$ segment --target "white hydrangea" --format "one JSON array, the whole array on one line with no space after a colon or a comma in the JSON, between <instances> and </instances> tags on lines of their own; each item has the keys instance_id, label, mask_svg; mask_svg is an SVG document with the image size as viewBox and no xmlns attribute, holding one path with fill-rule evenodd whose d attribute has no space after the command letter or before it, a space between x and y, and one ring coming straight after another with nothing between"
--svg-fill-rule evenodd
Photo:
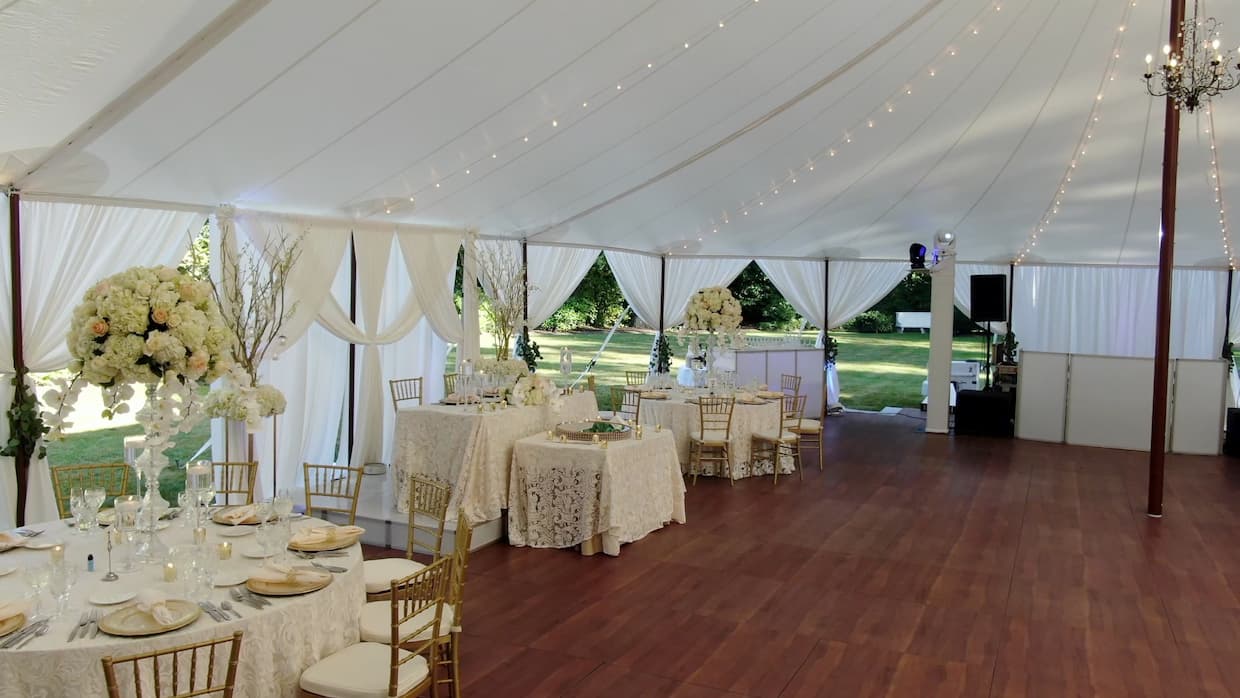
<instances>
[{"instance_id":1,"label":"white hydrangea","mask_svg":"<svg viewBox=\"0 0 1240 698\"><path fill-rule=\"evenodd\" d=\"M561 393L554 381L547 377L537 374L522 376L516 383L512 390L512 403L521 406L527 406L548 405L553 412L559 412L563 402Z\"/></svg>"},{"instance_id":2,"label":"white hydrangea","mask_svg":"<svg viewBox=\"0 0 1240 698\"><path fill-rule=\"evenodd\" d=\"M718 336L721 341L726 341L735 346L741 346L745 340L743 334L739 329L741 321L741 305L726 287L715 286L699 290L690 298L686 311L686 320L679 333L683 340L686 334L702 332Z\"/></svg>"}]
</instances>

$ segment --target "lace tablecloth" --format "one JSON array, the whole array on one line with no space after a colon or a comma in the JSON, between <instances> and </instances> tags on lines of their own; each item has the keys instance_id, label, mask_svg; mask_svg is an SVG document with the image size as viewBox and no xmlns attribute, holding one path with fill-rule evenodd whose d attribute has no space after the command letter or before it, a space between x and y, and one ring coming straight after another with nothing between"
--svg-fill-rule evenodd
<instances>
[{"instance_id":1,"label":"lace tablecloth","mask_svg":"<svg viewBox=\"0 0 1240 698\"><path fill-rule=\"evenodd\" d=\"M599 414L594 392L584 392L566 396L558 413L546 406L514 407L493 411L479 412L476 406L433 405L402 409L397 413L394 472L395 476L395 505L398 511L407 512L411 475L418 474L452 485L453 495L449 511L452 519L461 507L473 525L499 518L502 510L508 506L508 483L513 444L519 439L548 430L560 422L586 420Z\"/></svg>"},{"instance_id":2,"label":"lace tablecloth","mask_svg":"<svg viewBox=\"0 0 1240 698\"><path fill-rule=\"evenodd\" d=\"M604 553L618 556L620 545L640 539L671 521L685 523L684 485L671 432L647 433L644 438L612 442L606 450L594 444L551 442L543 436L532 436L515 442L508 514L510 544L518 546L568 548L601 534Z\"/></svg>"},{"instance_id":3,"label":"lace tablecloth","mask_svg":"<svg viewBox=\"0 0 1240 698\"><path fill-rule=\"evenodd\" d=\"M768 457L755 462L751 457L752 436L756 433L777 433L780 427L781 406L777 400L761 405L734 404L728 450L738 478L773 474L773 463ZM698 404L689 402L683 393L674 393L667 399L642 399L640 410L640 423L648 425L647 432L654 431L649 428L658 425L673 432L680 461L687 472L690 461L690 436L700 433L700 414ZM796 465L791 458L783 457L780 474L793 473ZM727 472L715 473L714 463L703 463L703 474L727 477Z\"/></svg>"},{"instance_id":4,"label":"lace tablecloth","mask_svg":"<svg viewBox=\"0 0 1240 698\"><path fill-rule=\"evenodd\" d=\"M121 574L119 581L104 583L100 579L106 570L105 538L101 530L82 537L70 531L64 522L59 521L30 526L47 531L36 540L57 540L65 543L65 559L82 567L81 577L71 593L70 612L51 624L47 633L19 649L0 650L0 698L54 698L107 695L100 659L109 655L117 657L229 636L238 629L244 632L238 670L236 696L258 698L296 695L301 672L323 657L359 641L358 622L365 595L360 546L350 547L348 557L330 558L327 563L349 569L321 591L299 596L270 598L272 604L261 610L233 602L243 617L226 623L213 620L206 613L183 629L149 637L123 638L100 633L96 637L66 641L84 610L98 608L102 615L121 606L94 606L87 601L93 593L152 588L165 592L170 598L183 598L180 584L162 582L162 566L139 566L135 572ZM50 551L15 549L0 555L0 567L18 566L19 571L0 578L0 601L18 600L29 592L19 568L48 563ZM256 569L262 561L244 557L240 551L255 544L253 535L236 538L218 537L219 525L207 524L209 545L225 540L233 542L233 559L220 562L220 575ZM177 521L159 537L169 545L190 543L192 532ZM229 600L226 588L217 588L211 601ZM87 554L95 555L96 572L85 572ZM54 601L44 595L44 610L52 609ZM303 519L297 527L321 522Z\"/></svg>"}]
</instances>

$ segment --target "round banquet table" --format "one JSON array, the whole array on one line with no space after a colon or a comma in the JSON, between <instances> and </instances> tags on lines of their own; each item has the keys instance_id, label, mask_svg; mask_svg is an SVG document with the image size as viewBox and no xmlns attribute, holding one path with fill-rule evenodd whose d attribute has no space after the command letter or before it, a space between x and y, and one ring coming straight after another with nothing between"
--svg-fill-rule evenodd
<instances>
[{"instance_id":1,"label":"round banquet table","mask_svg":"<svg viewBox=\"0 0 1240 698\"><path fill-rule=\"evenodd\" d=\"M98 608L101 616L124 605L96 606L87 601L93 592L154 588L173 598L182 598L181 584L162 582L162 565L141 565L110 584L100 581L107 569L105 536L102 529L83 535L72 531L62 520L27 527L46 532L31 541L64 543L66 560L80 566L81 574L71 593L69 611L51 623L48 632L18 649L0 649L0 698L58 698L66 696L103 696L107 695L100 658L123 656L229 636L238 629L243 632L235 695L258 698L296 695L301 672L322 658L359 640L358 622L365 595L360 546L356 544L347 549L348 556L325 558L322 563L346 568L323 590L298 596L266 598L272 602L260 610L230 599L227 588L217 586L210 599L217 604L228 599L243 618L218 623L204 612L196 621L181 629L157 635L134 638L112 637L100 631L97 636L67 640L84 611ZM50 549L36 550L17 548L0 554L0 568L18 568L0 579L0 601L19 600L29 593L20 568L50 562ZM219 562L219 574L248 572L258 568L263 561L244 557L240 551L257 544L253 535L224 538L218 534L225 526L207 523L207 546L230 540L233 546L232 559ZM178 519L158 535L167 546L191 543L193 530ZM294 520L294 529L324 523L315 519ZM86 557L95 554L95 572L86 572ZM45 613L53 608L55 601L45 594L42 601Z\"/></svg>"},{"instance_id":2,"label":"round banquet table","mask_svg":"<svg viewBox=\"0 0 1240 698\"><path fill-rule=\"evenodd\" d=\"M773 465L771 459L754 460L751 456L752 437L757 433L778 433L782 406L779 400L771 400L756 404L745 404L738 402L734 404L729 442L729 455L737 478L773 474ZM700 395L707 394L705 390L677 390L669 393L666 399L651 399L643 396L640 407L640 423L649 426L660 426L673 432L681 465L687 472L690 462L690 436L698 434L700 429L700 409L698 403L688 401ZM796 465L791 458L781 457L780 474L794 473ZM714 463L703 463L703 474L727 477L727 472L715 472Z\"/></svg>"}]
</instances>

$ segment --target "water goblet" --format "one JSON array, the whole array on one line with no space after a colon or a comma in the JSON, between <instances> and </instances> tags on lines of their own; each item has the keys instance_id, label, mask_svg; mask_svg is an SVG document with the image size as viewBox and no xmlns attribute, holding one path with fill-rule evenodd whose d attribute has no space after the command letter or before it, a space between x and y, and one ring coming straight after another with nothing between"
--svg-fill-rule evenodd
<instances>
[{"instance_id":1,"label":"water goblet","mask_svg":"<svg viewBox=\"0 0 1240 698\"><path fill-rule=\"evenodd\" d=\"M273 513L279 520L286 520L291 514L293 510L293 499L290 491L286 489L282 489L272 501Z\"/></svg>"},{"instance_id":2,"label":"water goblet","mask_svg":"<svg viewBox=\"0 0 1240 698\"><path fill-rule=\"evenodd\" d=\"M278 544L276 526L270 522L265 521L257 527L255 534L256 541L263 553L264 557L269 558L273 557L278 551L276 547Z\"/></svg>"},{"instance_id":3,"label":"water goblet","mask_svg":"<svg viewBox=\"0 0 1240 698\"><path fill-rule=\"evenodd\" d=\"M255 513L256 517L260 522L260 524L265 524L271 517L273 515L274 507L272 500L265 500L255 504Z\"/></svg>"},{"instance_id":4,"label":"water goblet","mask_svg":"<svg viewBox=\"0 0 1240 698\"><path fill-rule=\"evenodd\" d=\"M92 527L98 526L98 514L107 496L106 490L101 487L89 487L84 490L84 494L89 511Z\"/></svg>"},{"instance_id":5,"label":"water goblet","mask_svg":"<svg viewBox=\"0 0 1240 698\"><path fill-rule=\"evenodd\" d=\"M83 492L81 488L74 488L71 492L69 501L71 514L73 518L73 525L76 533L83 536L89 529L90 524L88 511L89 507Z\"/></svg>"},{"instance_id":6,"label":"water goblet","mask_svg":"<svg viewBox=\"0 0 1240 698\"><path fill-rule=\"evenodd\" d=\"M194 517L187 515L188 510L191 505L196 509L198 505L197 499L197 495L190 492L191 491L187 489L177 494L177 506L181 509L180 520L181 527L187 527L194 523L190 520Z\"/></svg>"},{"instance_id":7,"label":"water goblet","mask_svg":"<svg viewBox=\"0 0 1240 698\"><path fill-rule=\"evenodd\" d=\"M56 600L55 612L52 618L60 618L68 611L70 593L78 579L80 571L76 564L63 560L51 565L48 577L48 590Z\"/></svg>"},{"instance_id":8,"label":"water goblet","mask_svg":"<svg viewBox=\"0 0 1240 698\"><path fill-rule=\"evenodd\" d=\"M30 597L32 602L31 615L31 620L42 617L42 592L50 583L50 569L47 564L29 566L22 570L24 580L31 590Z\"/></svg>"}]
</instances>

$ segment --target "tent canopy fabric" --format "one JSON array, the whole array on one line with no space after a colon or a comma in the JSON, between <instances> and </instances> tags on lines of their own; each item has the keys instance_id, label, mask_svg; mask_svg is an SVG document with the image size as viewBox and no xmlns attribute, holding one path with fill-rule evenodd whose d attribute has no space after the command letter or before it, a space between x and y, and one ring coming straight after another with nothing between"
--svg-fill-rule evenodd
<instances>
[{"instance_id":1,"label":"tent canopy fabric","mask_svg":"<svg viewBox=\"0 0 1240 698\"><path fill-rule=\"evenodd\" d=\"M724 1L481 0L470 3L410 3L397 0L186 0L89 2L16 0L0 5L0 162L0 185L13 183L27 193L241 208L381 224L413 223L479 231L481 235L679 255L896 260L912 241L929 242L940 228L956 231L961 261L1005 263L1015 258L1052 263L1150 265L1157 257L1163 103L1146 95L1144 54L1158 53L1167 35L1165 3L1122 0L814 0ZM1240 179L1240 120L1225 96L1217 114L1196 113L1183 122L1177 265L1222 267L1228 265L1213 186ZM1228 30L1240 32L1240 4L1218 2L1205 7Z\"/></svg>"}]
</instances>

